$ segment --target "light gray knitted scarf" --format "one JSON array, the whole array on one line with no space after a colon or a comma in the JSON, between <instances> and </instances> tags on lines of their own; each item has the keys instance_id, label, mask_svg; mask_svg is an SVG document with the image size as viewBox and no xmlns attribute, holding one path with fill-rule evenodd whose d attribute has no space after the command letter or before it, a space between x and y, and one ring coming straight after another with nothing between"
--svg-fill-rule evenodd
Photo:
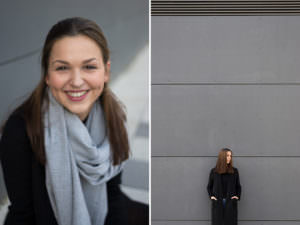
<instances>
[{"instance_id":1,"label":"light gray knitted scarf","mask_svg":"<svg viewBox=\"0 0 300 225\"><path fill-rule=\"evenodd\" d=\"M106 134L105 121L102 109L97 100L93 106L87 120L86 125L74 114L68 111L60 104L56 100L48 88L49 103L44 114L44 121L45 149L47 162L45 167L46 177L46 186L52 207L56 218L59 225L103 225L108 210L106 182L121 171L123 165L113 166L109 142Z\"/></svg>"}]
</instances>

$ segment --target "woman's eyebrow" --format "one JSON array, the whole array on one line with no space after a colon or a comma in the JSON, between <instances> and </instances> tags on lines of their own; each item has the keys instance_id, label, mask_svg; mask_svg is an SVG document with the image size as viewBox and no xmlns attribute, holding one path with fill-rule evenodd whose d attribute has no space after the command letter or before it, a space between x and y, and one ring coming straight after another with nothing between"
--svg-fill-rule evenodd
<instances>
[{"instance_id":1,"label":"woman's eyebrow","mask_svg":"<svg viewBox=\"0 0 300 225\"><path fill-rule=\"evenodd\" d=\"M83 63L84 64L88 63L94 60L96 60L96 58L89 58L91 59L84 60Z\"/></svg>"},{"instance_id":2,"label":"woman's eyebrow","mask_svg":"<svg viewBox=\"0 0 300 225\"><path fill-rule=\"evenodd\" d=\"M54 63L60 63L68 65L70 64L66 61L62 60L56 60L52 62L52 66ZM82 64L85 64L90 62L94 60L96 60L96 58L89 58L91 59L84 60Z\"/></svg>"},{"instance_id":3,"label":"woman's eyebrow","mask_svg":"<svg viewBox=\"0 0 300 225\"><path fill-rule=\"evenodd\" d=\"M70 64L66 61L60 60L56 60L51 63L53 66L53 64L58 62L64 64L68 64L66 65Z\"/></svg>"}]
</instances>

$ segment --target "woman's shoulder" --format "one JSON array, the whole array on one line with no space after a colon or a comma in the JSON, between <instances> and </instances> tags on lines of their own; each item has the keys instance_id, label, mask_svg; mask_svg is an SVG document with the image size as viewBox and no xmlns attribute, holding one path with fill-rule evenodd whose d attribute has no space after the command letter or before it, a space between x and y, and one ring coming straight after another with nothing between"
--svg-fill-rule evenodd
<instances>
[{"instance_id":1,"label":"woman's shoulder","mask_svg":"<svg viewBox=\"0 0 300 225\"><path fill-rule=\"evenodd\" d=\"M211 174L215 173L215 167L211 168L210 172Z\"/></svg>"},{"instance_id":2,"label":"woman's shoulder","mask_svg":"<svg viewBox=\"0 0 300 225\"><path fill-rule=\"evenodd\" d=\"M10 115L6 121L3 128L3 134L4 134L9 131L13 130L16 134L20 134L20 132L22 133L26 131L26 124L22 111L19 110L15 110L14 112L10 114Z\"/></svg>"},{"instance_id":3,"label":"woman's shoulder","mask_svg":"<svg viewBox=\"0 0 300 225\"><path fill-rule=\"evenodd\" d=\"M238 169L235 167L233 167L234 173L238 173Z\"/></svg>"},{"instance_id":4,"label":"woman's shoulder","mask_svg":"<svg viewBox=\"0 0 300 225\"><path fill-rule=\"evenodd\" d=\"M18 112L13 112L8 118L6 122L2 131L2 134L0 142L0 157L2 164L8 168L12 165L17 165L21 167L26 163L30 162L32 155L32 151L29 139L26 130L26 125L25 120L22 115Z\"/></svg>"},{"instance_id":5,"label":"woman's shoulder","mask_svg":"<svg viewBox=\"0 0 300 225\"><path fill-rule=\"evenodd\" d=\"M10 114L3 127L1 137L1 141L3 145L9 141L21 141L23 142L28 141L28 138L26 130L26 124L25 120L21 111L17 110Z\"/></svg>"}]
</instances>

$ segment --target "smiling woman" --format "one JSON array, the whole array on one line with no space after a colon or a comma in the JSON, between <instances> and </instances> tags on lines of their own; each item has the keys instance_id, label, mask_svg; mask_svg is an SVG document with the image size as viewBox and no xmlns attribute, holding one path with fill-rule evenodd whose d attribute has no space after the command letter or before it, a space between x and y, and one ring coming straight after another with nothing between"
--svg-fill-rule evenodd
<instances>
[{"instance_id":1,"label":"smiling woman","mask_svg":"<svg viewBox=\"0 0 300 225\"><path fill-rule=\"evenodd\" d=\"M47 36L42 53L42 77L38 85L27 100L14 111L6 122L3 129L0 143L1 159L8 196L11 204L4 225L16 224L45 225L49 224L70 225L80 225L127 224L127 217L126 207L119 187L120 177L124 162L129 157L129 146L127 132L125 126L126 116L121 103L117 99L108 87L110 72L109 52L106 40L100 28L92 21L81 18L71 18L59 22L52 27Z\"/></svg>"},{"instance_id":2,"label":"smiling woman","mask_svg":"<svg viewBox=\"0 0 300 225\"><path fill-rule=\"evenodd\" d=\"M102 54L96 42L89 38L83 35L79 35L74 37L64 37L54 43L50 57L50 65L46 77L46 81L53 95L57 100L57 101L74 114L78 115L81 120L84 120L88 114L94 102L98 99L102 92L104 87L104 84L108 82L109 78L110 62L104 64Z\"/></svg>"}]
</instances>

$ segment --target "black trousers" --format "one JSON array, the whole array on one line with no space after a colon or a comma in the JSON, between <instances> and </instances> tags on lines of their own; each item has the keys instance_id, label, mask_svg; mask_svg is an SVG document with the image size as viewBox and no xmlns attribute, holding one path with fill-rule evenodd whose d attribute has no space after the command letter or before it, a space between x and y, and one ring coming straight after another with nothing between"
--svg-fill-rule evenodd
<instances>
[{"instance_id":1,"label":"black trousers","mask_svg":"<svg viewBox=\"0 0 300 225\"><path fill-rule=\"evenodd\" d=\"M212 225L237 225L237 217L238 213L237 206L237 200L235 199L226 199L226 202L224 206L222 199L217 199L219 200L211 200L212 202Z\"/></svg>"}]
</instances>

